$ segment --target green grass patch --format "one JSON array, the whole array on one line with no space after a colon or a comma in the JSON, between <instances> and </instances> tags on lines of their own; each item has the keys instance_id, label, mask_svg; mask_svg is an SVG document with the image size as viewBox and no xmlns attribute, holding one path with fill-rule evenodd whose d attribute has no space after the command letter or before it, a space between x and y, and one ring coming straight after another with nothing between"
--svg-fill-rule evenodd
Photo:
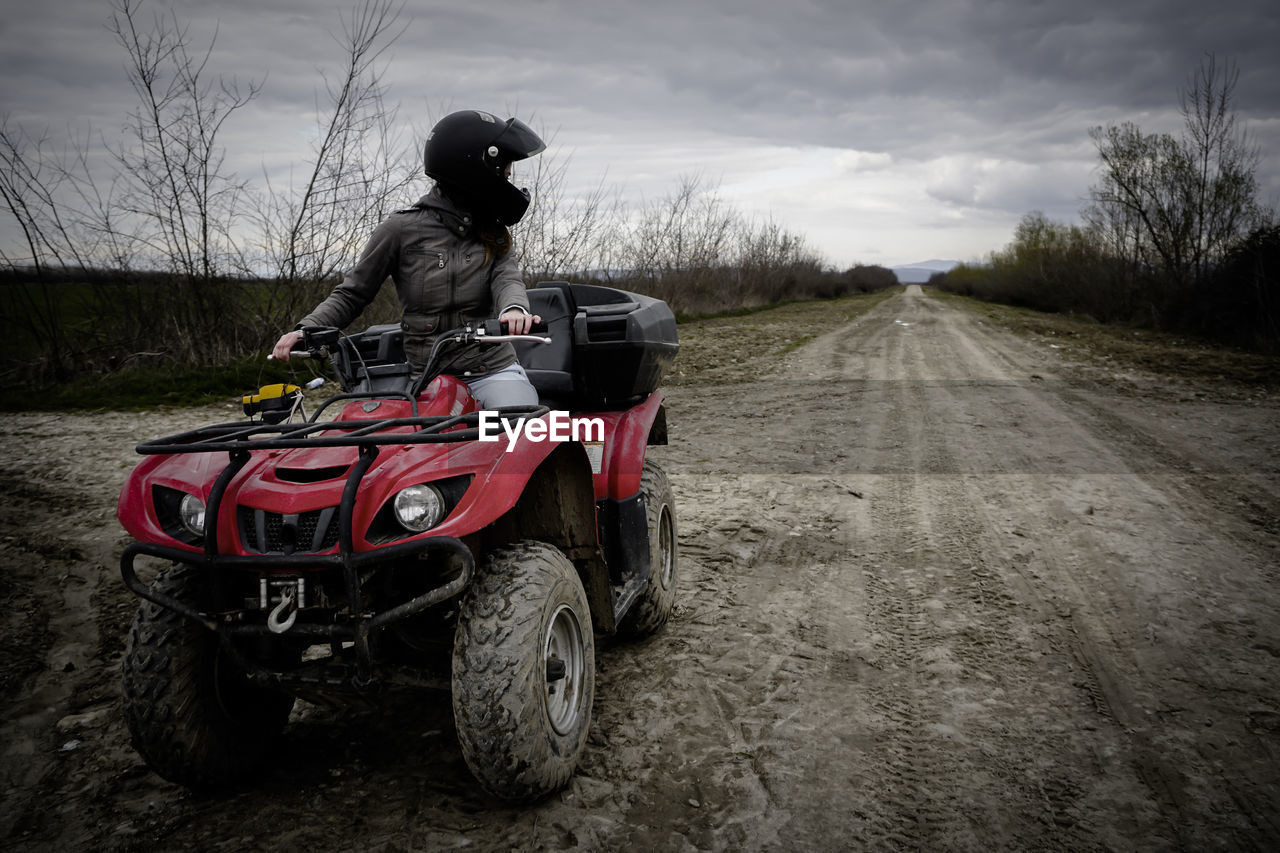
<instances>
[{"instance_id":1,"label":"green grass patch","mask_svg":"<svg viewBox=\"0 0 1280 853\"><path fill-rule=\"evenodd\" d=\"M889 296L902 292L904 288L900 286L867 293L854 294L824 299L819 298L791 299L764 305L745 306L711 313L676 313L676 320L679 325L692 325L711 320L728 320L771 312L776 312L796 306L803 312L811 310L823 311L822 307L862 305L864 300L870 299L876 304ZM772 315L777 317L787 316L785 313Z\"/></svg>"}]
</instances>

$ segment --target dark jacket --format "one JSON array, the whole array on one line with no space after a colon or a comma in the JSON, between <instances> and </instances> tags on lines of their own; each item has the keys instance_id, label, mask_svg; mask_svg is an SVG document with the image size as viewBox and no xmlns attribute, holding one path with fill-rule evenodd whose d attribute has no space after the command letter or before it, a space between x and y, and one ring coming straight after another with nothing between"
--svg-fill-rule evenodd
<instances>
[{"instance_id":1,"label":"dark jacket","mask_svg":"<svg viewBox=\"0 0 1280 853\"><path fill-rule=\"evenodd\" d=\"M403 311L402 324L406 355L415 368L422 369L438 332L453 330L469 321L488 319L515 305L528 310L529 302L512 253L496 259L475 234L471 215L459 209L436 186L412 207L396 211L377 227L363 249L358 263L330 295L298 324L346 328L375 296L388 275L394 282ZM511 344L459 347L453 353L444 371L457 376L477 376L500 369L516 361Z\"/></svg>"}]
</instances>

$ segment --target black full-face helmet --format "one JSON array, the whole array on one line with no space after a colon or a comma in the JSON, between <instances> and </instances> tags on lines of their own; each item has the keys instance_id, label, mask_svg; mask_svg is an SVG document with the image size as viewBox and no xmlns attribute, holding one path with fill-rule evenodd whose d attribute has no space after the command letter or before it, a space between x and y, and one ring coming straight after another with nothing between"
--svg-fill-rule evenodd
<instances>
[{"instance_id":1,"label":"black full-face helmet","mask_svg":"<svg viewBox=\"0 0 1280 853\"><path fill-rule=\"evenodd\" d=\"M508 226L517 223L529 207L529 191L512 185L505 174L510 163L534 156L545 149L545 143L532 129L516 118L502 120L487 112L467 110L449 114L434 125L425 145L424 162L426 174L436 180L455 202L479 217L488 217Z\"/></svg>"}]
</instances>

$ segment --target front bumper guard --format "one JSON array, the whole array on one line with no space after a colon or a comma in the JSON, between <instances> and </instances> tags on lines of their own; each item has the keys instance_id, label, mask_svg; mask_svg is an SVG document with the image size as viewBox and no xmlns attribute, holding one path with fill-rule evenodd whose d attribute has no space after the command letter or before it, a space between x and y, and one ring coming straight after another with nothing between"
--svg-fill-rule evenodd
<instances>
[{"instance_id":1,"label":"front bumper guard","mask_svg":"<svg viewBox=\"0 0 1280 853\"><path fill-rule=\"evenodd\" d=\"M236 657L241 657L230 645L232 638L277 636L266 624L237 622L198 610L188 603L155 590L140 579L134 567L135 558L143 555L185 563L210 570L313 570L336 569L343 573L351 619L347 622L317 623L297 622L281 636L325 642L352 642L356 654L357 672L353 682L358 688L371 683L374 668L369 638L373 632L410 617L460 594L469 584L474 574L475 565L471 550L454 537L438 536L426 539L392 545L357 554L231 555L208 554L148 543L133 543L121 555L121 573L126 586L138 596L175 613L217 634ZM443 552L445 556L455 558L460 570L457 575L445 583L396 606L374 613L364 613L359 586L359 571L367 566L401 558L421 557L434 552Z\"/></svg>"},{"instance_id":2,"label":"front bumper guard","mask_svg":"<svg viewBox=\"0 0 1280 853\"><path fill-rule=\"evenodd\" d=\"M449 443L475 440L479 437L478 412L454 416L391 418L362 421L318 421L319 410L308 422L281 424L221 424L185 432L136 445L141 455L227 452L229 460L212 485L206 506L207 523L200 552L140 541L127 547L121 556L121 572L126 585L138 596L176 613L218 634L229 653L241 659L230 640L237 637L259 637L274 633L267 625L239 623L197 610L189 604L155 591L138 578L132 563L142 554L213 569L305 570L336 569L342 574L351 621L319 624L302 622L292 624L282 636L354 643L357 660L356 687L370 683L373 667L369 638L372 632L447 600L465 589L474 574L474 556L458 538L439 536L402 542L357 553L353 525L356 496L363 478L376 461L381 446ZM233 480L250 460L252 451L351 446L360 454L347 475L338 509L339 540L337 553L237 555L219 553L217 531L223 500ZM383 612L365 614L360 589L359 570L372 563L420 555L438 549L458 558L462 571L447 583ZM539 418L550 410L545 406L499 407L498 413L516 419ZM340 396L344 399L375 396L363 393Z\"/></svg>"}]
</instances>

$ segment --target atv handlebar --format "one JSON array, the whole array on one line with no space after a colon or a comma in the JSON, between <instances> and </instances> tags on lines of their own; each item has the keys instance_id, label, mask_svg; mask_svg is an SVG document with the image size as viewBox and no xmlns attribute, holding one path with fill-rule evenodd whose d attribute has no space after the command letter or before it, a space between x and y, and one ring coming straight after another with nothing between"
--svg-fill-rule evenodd
<instances>
[{"instance_id":1,"label":"atv handlebar","mask_svg":"<svg viewBox=\"0 0 1280 853\"><path fill-rule=\"evenodd\" d=\"M553 339L544 336L503 334L507 327L507 323L497 320L488 320L474 325L469 324L460 328L441 333L437 336L428 357L423 371L414 382L409 393L409 397L415 397L438 375L442 372L440 357L445 344L471 344L500 343L510 341L532 341L550 344ZM534 329L547 330L544 323L534 324Z\"/></svg>"},{"instance_id":2,"label":"atv handlebar","mask_svg":"<svg viewBox=\"0 0 1280 853\"><path fill-rule=\"evenodd\" d=\"M474 333L474 341L479 342L532 341L550 344L553 340L544 334L548 331L545 322L534 323L527 334L509 334L507 321L487 320L477 326Z\"/></svg>"},{"instance_id":3,"label":"atv handlebar","mask_svg":"<svg viewBox=\"0 0 1280 853\"><path fill-rule=\"evenodd\" d=\"M534 323L527 334L509 334L507 321L492 319L483 321L475 326L466 326L440 334L440 338L451 338L459 342L492 343L515 341L531 341L550 344L553 340L545 335L548 329L545 322ZM328 327L305 327L301 330L306 349L290 350L290 358L306 359L326 357L328 348L337 343L340 336L339 330ZM268 354L268 360L274 360L274 355Z\"/></svg>"},{"instance_id":4,"label":"atv handlebar","mask_svg":"<svg viewBox=\"0 0 1280 853\"><path fill-rule=\"evenodd\" d=\"M297 329L302 335L301 344L305 349L289 350L289 359L302 359L323 358L328 357L330 350L337 345L343 336L342 332L339 328L319 326L308 326ZM267 360L275 360L274 354L268 354Z\"/></svg>"},{"instance_id":5,"label":"atv handlebar","mask_svg":"<svg viewBox=\"0 0 1280 853\"><path fill-rule=\"evenodd\" d=\"M533 323L529 334L509 334L507 322L496 319L491 319L468 325L438 334L427 361L426 368L414 383L408 396L412 400L431 379L440 372L437 360L443 344L495 344L507 342L528 342L551 344L553 339L546 335L548 325L544 322ZM332 327L308 326L300 329L302 336L302 349L290 350L290 358L305 359L328 358L340 347L344 339L341 330ZM269 353L268 360L274 360L274 355ZM360 360L358 351L355 357Z\"/></svg>"}]
</instances>

